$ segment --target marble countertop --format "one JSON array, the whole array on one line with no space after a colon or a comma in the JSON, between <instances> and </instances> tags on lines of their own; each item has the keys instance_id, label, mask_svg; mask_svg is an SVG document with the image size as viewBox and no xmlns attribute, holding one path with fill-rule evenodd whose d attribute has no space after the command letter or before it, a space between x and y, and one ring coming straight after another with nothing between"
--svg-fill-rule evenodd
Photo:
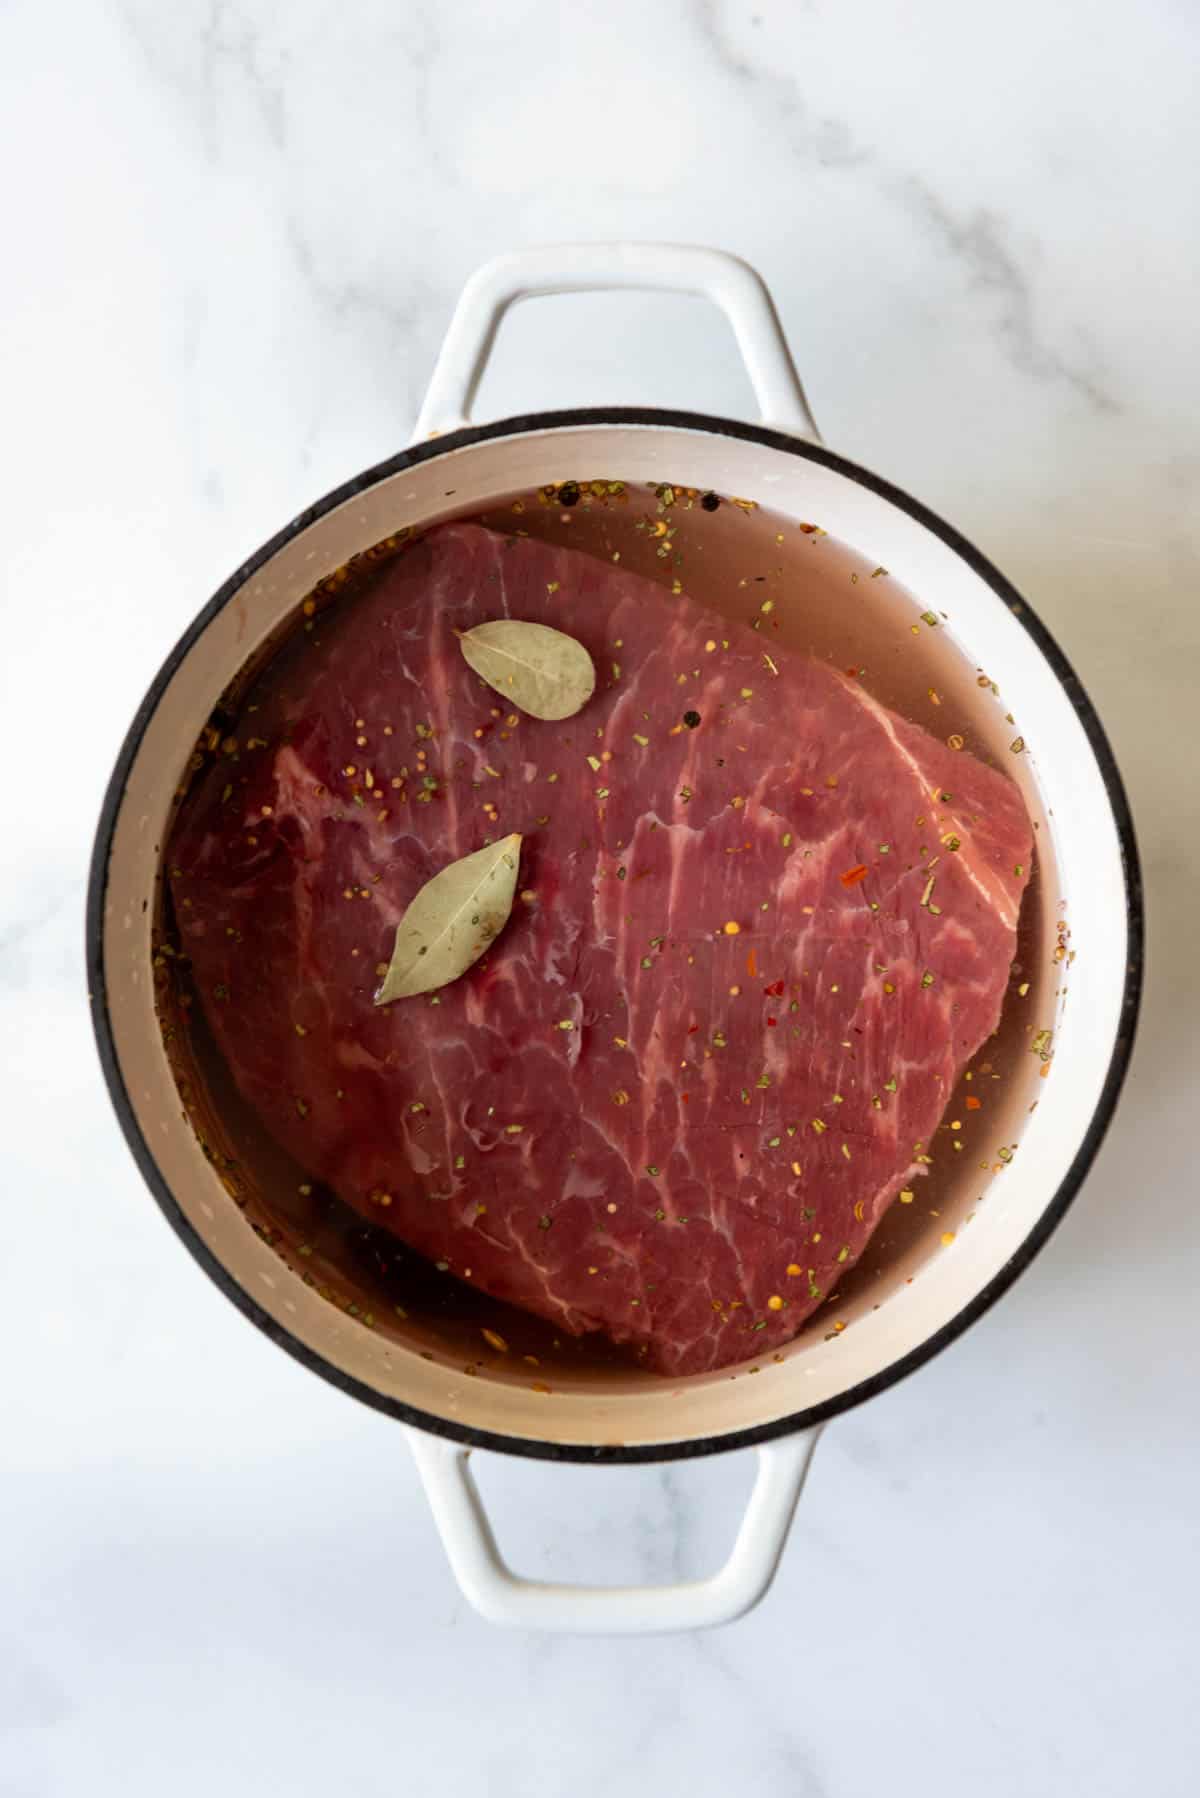
<instances>
[{"instance_id":1,"label":"marble countertop","mask_svg":"<svg viewBox=\"0 0 1200 1798\"><path fill-rule=\"evenodd\" d=\"M1179 1795L1194 1792L1200 1599L1197 1250L1197 754L1189 747L1200 661L1200 455L1196 438L1200 14L1175 0L907 8L869 0L541 4L103 0L58 7L13 0L0 11L6 277L0 287L5 869L0 885L0 1333L5 1369L0 1414L0 1793L9 1798L345 1792L720 1798L742 1789L806 1798ZM1138 818L1150 896L1153 958L1140 1044L1120 1115L1083 1194L1040 1259L1003 1303L921 1374L827 1430L776 1587L758 1613L720 1634L629 1643L499 1634L457 1596L398 1431L308 1375L247 1326L179 1249L136 1176L101 1087L83 997L81 902L94 815L120 736L167 647L227 572L306 502L404 443L458 288L476 262L513 245L602 235L717 242L744 254L768 277L825 438L950 517L1013 577L1067 648L1111 732ZM517 1565L566 1577L662 1579L709 1568L730 1539L751 1469L739 1455L661 1469L564 1471L488 1457L480 1475ZM749 400L715 320L686 301L566 300L529 306L506 327L480 410L628 400L741 413Z\"/></svg>"}]
</instances>

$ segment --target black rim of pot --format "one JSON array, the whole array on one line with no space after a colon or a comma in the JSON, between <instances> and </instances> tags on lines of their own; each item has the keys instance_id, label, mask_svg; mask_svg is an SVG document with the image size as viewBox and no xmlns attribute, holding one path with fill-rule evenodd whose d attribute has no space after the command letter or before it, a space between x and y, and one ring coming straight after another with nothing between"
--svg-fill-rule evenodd
<instances>
[{"instance_id":1,"label":"black rim of pot","mask_svg":"<svg viewBox=\"0 0 1200 1798\"><path fill-rule=\"evenodd\" d=\"M675 410L621 407L548 411L464 428L402 451L342 485L299 514L233 573L189 626L163 663L132 721L110 778L94 842L87 903L86 954L90 1003L101 1064L122 1131L144 1179L173 1229L224 1294L274 1343L350 1396L400 1421L464 1445L534 1458L577 1463L651 1463L733 1451L812 1427L879 1394L922 1366L959 1337L1005 1293L1053 1233L1078 1192L1110 1124L1131 1058L1141 993L1144 946L1144 910L1138 849L1127 797L1110 744L1088 695L1056 641L1022 596L967 539L906 492L824 447L761 426ZM1120 1019L1102 1091L1071 1165L1049 1203L1006 1263L967 1304L916 1348L831 1400L766 1423L716 1436L628 1446L564 1444L496 1433L447 1420L380 1393L302 1342L256 1303L197 1234L160 1171L137 1120L120 1068L109 1016L103 950L103 924L113 835L133 760L170 680L199 637L251 576L294 538L335 508L409 466L491 439L586 426L636 426L681 429L749 441L826 466L887 501L930 530L986 583L1037 645L1078 715L1102 775L1118 834L1124 874L1128 952Z\"/></svg>"}]
</instances>

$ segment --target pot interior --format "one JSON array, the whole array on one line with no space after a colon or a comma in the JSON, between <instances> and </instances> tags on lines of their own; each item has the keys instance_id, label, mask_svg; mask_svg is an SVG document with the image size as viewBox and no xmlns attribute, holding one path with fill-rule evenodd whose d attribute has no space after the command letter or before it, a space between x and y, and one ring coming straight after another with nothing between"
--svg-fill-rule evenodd
<instances>
[{"instance_id":1,"label":"pot interior","mask_svg":"<svg viewBox=\"0 0 1200 1798\"><path fill-rule=\"evenodd\" d=\"M1099 1107L1120 1022L1127 960L1126 896L1120 844L1103 775L1067 691L1019 617L1020 607L930 526L840 465L709 427L618 423L503 428L376 477L283 540L208 614L167 677L134 745L115 821L104 904L102 958L113 1049L135 1127L183 1222L243 1295L292 1340L378 1400L410 1407L453 1428L570 1447L647 1447L731 1435L832 1405L936 1338L1007 1265L1051 1209ZM547 1330L512 1315L491 1320L506 1348L489 1346L476 1310L457 1312L433 1286L398 1310L379 1283L364 1290L315 1228L302 1171L262 1136L198 1029L182 1030L151 945L161 902L161 852L186 764L221 695L245 665L263 656L312 590L374 544L447 517L491 513L512 494L589 471L632 483L661 481L749 496L787 519L815 521L947 618L944 635L995 683L1002 700L983 693L976 743L1020 783L1037 830L1037 878L1027 897L1018 953L1041 978L1042 1012L995 1051L1005 1076L989 1109L988 1131L955 1158L932 1203L892 1208L859 1266L786 1351L709 1375L667 1381L589 1347L550 1346ZM1055 1030L1052 1064L1026 1052L1032 1025Z\"/></svg>"}]
</instances>

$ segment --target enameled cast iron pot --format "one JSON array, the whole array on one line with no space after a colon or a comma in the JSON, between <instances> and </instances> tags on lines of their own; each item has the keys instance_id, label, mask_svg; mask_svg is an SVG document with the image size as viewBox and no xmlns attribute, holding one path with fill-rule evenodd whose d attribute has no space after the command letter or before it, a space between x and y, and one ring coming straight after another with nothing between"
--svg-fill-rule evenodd
<instances>
[{"instance_id":1,"label":"enameled cast iron pot","mask_svg":"<svg viewBox=\"0 0 1200 1798\"><path fill-rule=\"evenodd\" d=\"M1095 712L1055 642L1005 579L959 534L897 488L821 447L770 298L760 278L742 262L713 250L653 245L579 245L515 254L481 268L464 289L409 448L326 496L268 541L222 586L169 655L134 719L112 775L94 849L87 923L91 1002L105 1078L133 1156L177 1235L232 1301L275 1341L332 1383L405 1424L453 1567L467 1597L489 1618L533 1627L626 1632L697 1627L734 1618L765 1592L778 1560L820 1424L915 1369L977 1319L1033 1258L1076 1194L1112 1115L1129 1057L1140 985L1142 914L1134 835L1117 768ZM949 1251L881 1275L851 1327L833 1341L808 1331L760 1378L705 1375L670 1384L638 1371L582 1375L546 1396L513 1377L466 1378L448 1358L430 1360L370 1330L318 1296L255 1234L205 1158L182 1111L154 1014L150 933L161 847L180 773L216 701L236 671L322 577L398 529L486 508L498 499L590 468L632 482L663 481L754 497L793 520L811 520L878 562L948 620L958 643L1017 703L1030 754L1019 759L1047 826L1039 847L1068 906L1078 969L1057 1025L1054 1070L1022 1132L1019 1154ZM471 1446L565 1461L643 1462L691 1456L757 1445L759 1474L730 1562L713 1579L651 1590L561 1588L515 1578L500 1559L465 1460ZM615 288L661 289L708 297L730 321L761 411L757 422L625 407L549 412L474 426L468 412L503 313L527 295Z\"/></svg>"}]
</instances>

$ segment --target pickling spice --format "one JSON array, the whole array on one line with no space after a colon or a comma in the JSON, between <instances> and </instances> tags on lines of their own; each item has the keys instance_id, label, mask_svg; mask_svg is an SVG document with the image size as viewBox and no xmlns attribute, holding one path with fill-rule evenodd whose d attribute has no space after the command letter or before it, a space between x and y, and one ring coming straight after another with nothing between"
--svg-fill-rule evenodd
<instances>
[{"instance_id":1,"label":"pickling spice","mask_svg":"<svg viewBox=\"0 0 1200 1798\"><path fill-rule=\"evenodd\" d=\"M739 1362L758 1346L762 1369L859 1262L848 1293L862 1291L866 1245L893 1198L921 1225L956 1163L1006 1167L1015 1149L998 1086L1024 1075L1006 1049L992 1074L970 1060L1001 1026L1018 939L1011 922L1033 869L1029 823L1016 787L991 765L1025 740L989 735L994 686L955 666L951 632L879 566L852 567L816 521L803 526L674 479L632 484L583 471L499 504L483 524L440 525L309 596L294 641L206 728L169 853L171 933L190 966L179 973L261 1126L299 1163L297 1256L355 1327L457 1344L446 1365L477 1378L524 1379L562 1355L628 1355L637 1366L675 1375ZM1054 1032L1039 973L1072 955L1065 927L1037 959L1038 982L1011 980L1031 1076L1049 1070ZM878 636L837 643L818 601L837 573L838 589ZM900 674L912 699L903 756L881 722ZM701 546L712 529L733 565L722 580ZM969 1072L974 1085L943 1118L943 1097ZM857 1315L852 1304L821 1329L836 1339ZM599 1330L610 1345L572 1346L575 1333ZM456 1340L442 1303L471 1330ZM825 661L801 651L829 636Z\"/></svg>"}]
</instances>

